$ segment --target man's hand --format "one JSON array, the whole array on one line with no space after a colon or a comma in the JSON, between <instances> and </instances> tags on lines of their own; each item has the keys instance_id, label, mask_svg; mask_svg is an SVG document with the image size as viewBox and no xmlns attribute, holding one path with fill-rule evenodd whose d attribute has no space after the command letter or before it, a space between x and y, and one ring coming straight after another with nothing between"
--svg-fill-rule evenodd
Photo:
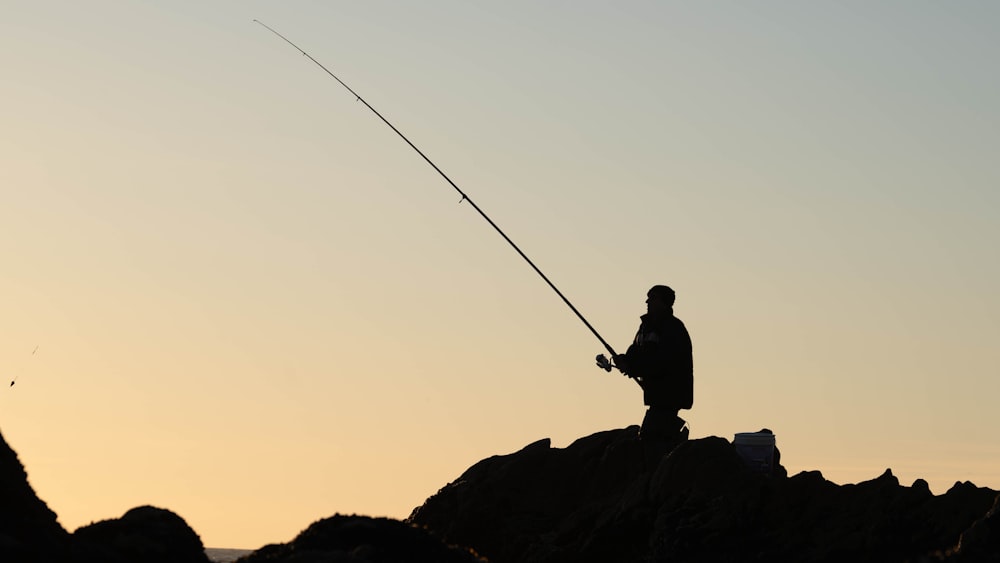
<instances>
[{"instance_id":1,"label":"man's hand","mask_svg":"<svg viewBox=\"0 0 1000 563\"><path fill-rule=\"evenodd\" d=\"M629 373L629 368L626 356L623 354L619 354L614 356L614 364L623 374L628 375Z\"/></svg>"}]
</instances>

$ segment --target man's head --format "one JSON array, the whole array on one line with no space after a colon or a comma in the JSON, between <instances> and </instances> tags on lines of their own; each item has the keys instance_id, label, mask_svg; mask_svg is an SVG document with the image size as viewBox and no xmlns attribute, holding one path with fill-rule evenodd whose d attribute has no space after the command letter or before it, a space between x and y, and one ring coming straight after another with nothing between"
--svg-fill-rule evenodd
<instances>
[{"instance_id":1,"label":"man's head","mask_svg":"<svg viewBox=\"0 0 1000 563\"><path fill-rule=\"evenodd\" d=\"M655 285L647 293L647 297L646 301L647 307L647 313L653 314L662 313L667 313L671 312L675 299L675 293L670 287L662 285Z\"/></svg>"}]
</instances>

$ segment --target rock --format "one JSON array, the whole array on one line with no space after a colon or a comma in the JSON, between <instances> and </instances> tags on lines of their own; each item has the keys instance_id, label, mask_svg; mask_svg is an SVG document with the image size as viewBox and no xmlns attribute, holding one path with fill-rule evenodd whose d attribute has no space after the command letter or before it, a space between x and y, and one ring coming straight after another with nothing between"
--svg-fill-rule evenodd
<instances>
[{"instance_id":1,"label":"rock","mask_svg":"<svg viewBox=\"0 0 1000 563\"><path fill-rule=\"evenodd\" d=\"M674 446L651 446L638 440L635 426L582 437L565 448L553 448L548 439L539 440L514 453L489 457L477 463L414 510L405 522L384 518L336 515L316 522L289 543L267 546L239 560L243 563L465 563L484 562L477 552L495 563L723 561L1000 562L1000 494L964 481L936 497L922 479L904 487L889 469L873 480L837 486L816 470L790 476L779 461L770 476L750 471L727 439L712 437L686 441ZM23 563L208 563L201 540L178 514L149 506L134 508L118 519L95 523L68 534L31 488L19 460L0 435L0 561Z\"/></svg>"},{"instance_id":2,"label":"rock","mask_svg":"<svg viewBox=\"0 0 1000 563\"><path fill-rule=\"evenodd\" d=\"M975 521L969 528L962 532L956 545L948 549L935 552L930 560L949 563L1000 563L1000 495L996 495L992 506L985 516Z\"/></svg>"},{"instance_id":3,"label":"rock","mask_svg":"<svg viewBox=\"0 0 1000 563\"><path fill-rule=\"evenodd\" d=\"M954 551L954 557L950 560L956 563L961 562L1000 562L1000 494L995 499L990 511L982 518L973 523L971 527L963 532Z\"/></svg>"},{"instance_id":4,"label":"rock","mask_svg":"<svg viewBox=\"0 0 1000 563\"><path fill-rule=\"evenodd\" d=\"M625 429L602 432L578 440L565 449L552 449L548 439L532 443L516 453L488 458L470 467L464 474L414 510L408 521L431 529L448 543L471 546L492 561L511 561L542 548L558 551L562 544L574 545L587 540L579 534L589 531L597 520L608 518L602 509L617 504L644 471L644 453L641 443L636 439L638 426ZM643 500L647 492L643 489L632 493Z\"/></svg>"},{"instance_id":5,"label":"rock","mask_svg":"<svg viewBox=\"0 0 1000 563\"><path fill-rule=\"evenodd\" d=\"M288 544L278 544L266 546L238 560L239 563L486 563L469 550L445 545L421 528L397 520L353 515L349 516L339 514L313 523Z\"/></svg>"},{"instance_id":6,"label":"rock","mask_svg":"<svg viewBox=\"0 0 1000 563\"><path fill-rule=\"evenodd\" d=\"M130 509L121 518L102 521L79 528L72 534L76 560L82 562L124 562L141 561L145 563L209 563L201 539L180 516L168 510L149 506L144 506Z\"/></svg>"},{"instance_id":7,"label":"rock","mask_svg":"<svg viewBox=\"0 0 1000 563\"><path fill-rule=\"evenodd\" d=\"M511 455L494 456L477 463L411 513L408 522L424 526L447 543L469 546L495 563L526 562L614 561L618 562L681 561L920 561L953 557L947 561L993 561L997 553L997 492L961 482L941 496L934 496L922 479L905 488L889 469L876 479L852 485L836 485L814 470L789 477L780 462L770 477L749 471L728 439L712 437L686 441L661 457L637 439L634 427L583 437L564 449L552 448L548 440L540 440Z\"/></svg>"},{"instance_id":8,"label":"rock","mask_svg":"<svg viewBox=\"0 0 1000 563\"><path fill-rule=\"evenodd\" d=\"M27 475L16 454L0 434L0 561L34 562L65 561L68 557L70 536L57 521L57 516L36 494L28 482Z\"/></svg>"},{"instance_id":9,"label":"rock","mask_svg":"<svg viewBox=\"0 0 1000 563\"><path fill-rule=\"evenodd\" d=\"M105 521L83 527L70 534L58 524L56 515L36 495L27 480L27 475L14 452L0 434L0 561L23 563L110 563L141 561L145 563L209 563L200 538L179 516L167 510L150 507L141 507L130 510L119 519Z\"/></svg>"}]
</instances>

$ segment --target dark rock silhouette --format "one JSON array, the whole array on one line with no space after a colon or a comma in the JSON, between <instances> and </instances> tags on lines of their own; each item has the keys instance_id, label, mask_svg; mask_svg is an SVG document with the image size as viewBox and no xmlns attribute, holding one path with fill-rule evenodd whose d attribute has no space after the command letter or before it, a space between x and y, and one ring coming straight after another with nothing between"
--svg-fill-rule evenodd
<instances>
[{"instance_id":1,"label":"dark rock silhouette","mask_svg":"<svg viewBox=\"0 0 1000 563\"><path fill-rule=\"evenodd\" d=\"M16 454L0 434L0 561L36 562L59 561L68 557L70 536L57 521L57 516L44 502L39 499L27 480L27 475Z\"/></svg>"},{"instance_id":2,"label":"dark rock silhouette","mask_svg":"<svg viewBox=\"0 0 1000 563\"><path fill-rule=\"evenodd\" d=\"M998 496L990 510L984 517L973 523L971 527L963 531L957 545L942 554L938 554L938 560L954 563L1000 563L1000 496Z\"/></svg>"},{"instance_id":3,"label":"dark rock silhouette","mask_svg":"<svg viewBox=\"0 0 1000 563\"><path fill-rule=\"evenodd\" d=\"M180 516L168 510L147 506L132 508L120 518L98 522L77 529L73 535L75 555L81 561L101 561L107 563L141 561L145 563L210 563L199 537Z\"/></svg>"},{"instance_id":4,"label":"dark rock silhouette","mask_svg":"<svg viewBox=\"0 0 1000 563\"><path fill-rule=\"evenodd\" d=\"M536 442L515 453L488 458L476 464L413 511L408 521L424 526L448 543L470 546L493 562L642 561L994 561L998 556L998 492L959 482L943 495L935 496L921 479L909 487L902 486L889 470L876 479L853 485L835 485L815 470L790 477L780 465L771 477L750 472L727 439L713 437L687 441L657 460L636 438L636 426L583 437L564 449L551 448L548 439Z\"/></svg>"},{"instance_id":5,"label":"dark rock silhouette","mask_svg":"<svg viewBox=\"0 0 1000 563\"><path fill-rule=\"evenodd\" d=\"M201 541L191 528L177 515L169 511L151 507L141 507L130 510L120 519L108 520L83 527L70 535L58 522L56 515L37 496L29 484L25 470L14 452L0 433L0 561L15 563L128 563L139 561L146 563L208 563Z\"/></svg>"},{"instance_id":6,"label":"dark rock silhouette","mask_svg":"<svg viewBox=\"0 0 1000 563\"><path fill-rule=\"evenodd\" d=\"M237 561L241 563L475 563L484 561L468 549L449 546L434 538L423 529L397 520L353 515L335 515L312 524L289 544L278 544L266 546Z\"/></svg>"},{"instance_id":7,"label":"dark rock silhouette","mask_svg":"<svg viewBox=\"0 0 1000 563\"><path fill-rule=\"evenodd\" d=\"M1000 494L968 482L957 483L943 495L933 495L923 479L903 487L889 469L873 480L841 486L826 480L818 470L790 476L779 463L770 477L749 470L728 440L716 437L690 440L665 453L637 440L638 426L585 436L565 448L552 448L548 439L532 443L516 453L482 459L416 509L407 520L338 515L318 521L287 544L268 545L239 560L243 563L393 563L422 562L463 563L482 561L475 553L494 562L647 562L814 561L1000 563ZM23 563L207 563L201 540L181 517L168 510L146 506L132 509L120 518L90 524L69 535L59 524L54 513L36 496L17 457L0 435L0 561Z\"/></svg>"}]
</instances>

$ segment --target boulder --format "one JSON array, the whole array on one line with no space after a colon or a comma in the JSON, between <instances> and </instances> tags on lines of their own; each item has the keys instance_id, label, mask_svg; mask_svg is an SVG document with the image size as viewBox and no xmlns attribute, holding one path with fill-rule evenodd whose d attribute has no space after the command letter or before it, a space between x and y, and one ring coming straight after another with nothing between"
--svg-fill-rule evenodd
<instances>
[{"instance_id":1,"label":"boulder","mask_svg":"<svg viewBox=\"0 0 1000 563\"><path fill-rule=\"evenodd\" d=\"M101 521L79 528L73 533L74 555L77 562L103 562L108 563L140 561L147 563L209 563L201 539L180 516L168 510L149 506L141 506L128 511L120 518Z\"/></svg>"}]
</instances>

